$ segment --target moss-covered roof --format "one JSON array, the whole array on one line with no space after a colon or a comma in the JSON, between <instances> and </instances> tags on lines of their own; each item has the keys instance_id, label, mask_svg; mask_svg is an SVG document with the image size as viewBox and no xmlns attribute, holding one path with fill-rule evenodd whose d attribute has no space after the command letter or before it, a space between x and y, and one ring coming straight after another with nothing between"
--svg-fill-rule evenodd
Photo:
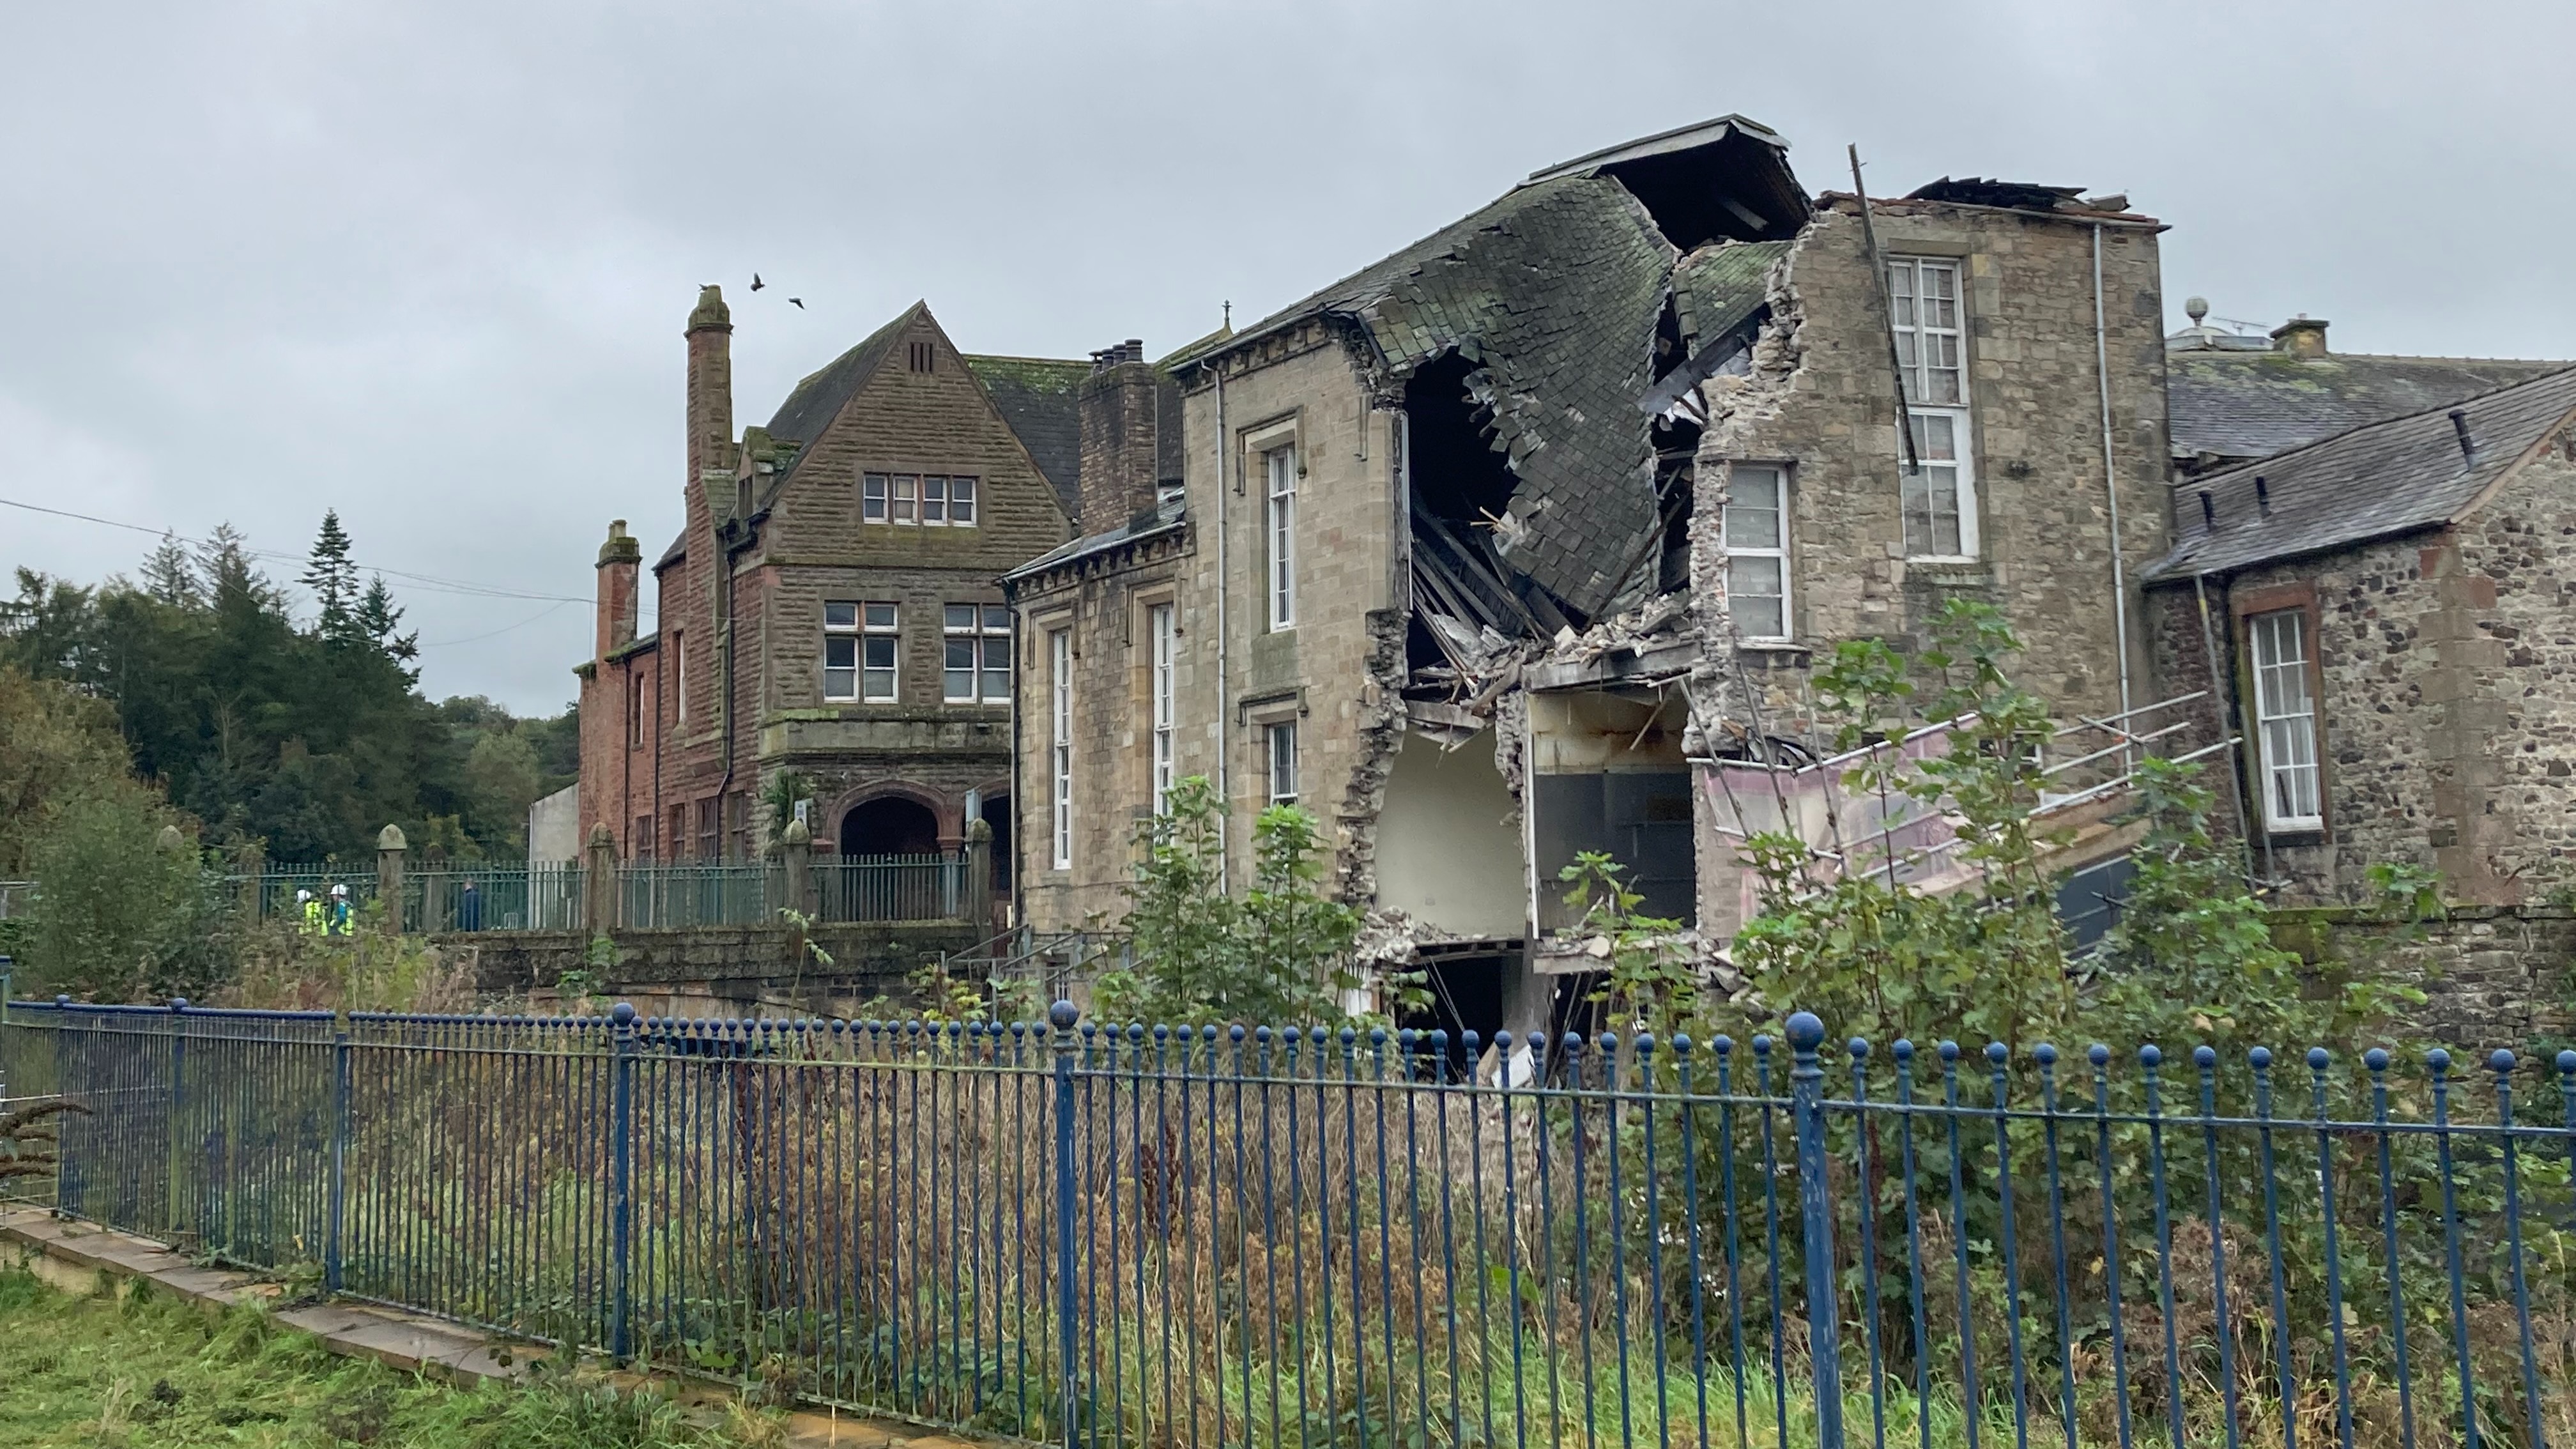
<instances>
[{"instance_id":1,"label":"moss-covered roof","mask_svg":"<svg viewBox=\"0 0 2576 1449\"><path fill-rule=\"evenodd\" d=\"M2176 458L2191 459L2205 452L2223 459L2263 458L2370 423L2448 406L2463 399L2564 368L2568 362L2350 354L2305 357L2277 350L2172 350L2167 357L2171 447Z\"/></svg>"},{"instance_id":2,"label":"moss-covered roof","mask_svg":"<svg viewBox=\"0 0 2576 1449\"><path fill-rule=\"evenodd\" d=\"M963 359L1055 490L1069 515L1079 512L1077 495L1080 455L1078 387L1093 369L1088 361L969 354Z\"/></svg>"}]
</instances>

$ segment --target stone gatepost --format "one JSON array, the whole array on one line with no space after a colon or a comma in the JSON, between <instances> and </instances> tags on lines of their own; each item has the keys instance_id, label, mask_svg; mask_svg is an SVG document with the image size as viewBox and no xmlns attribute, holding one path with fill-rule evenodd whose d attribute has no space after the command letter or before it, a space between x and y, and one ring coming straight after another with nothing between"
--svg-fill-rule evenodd
<instances>
[{"instance_id":1,"label":"stone gatepost","mask_svg":"<svg viewBox=\"0 0 2576 1449\"><path fill-rule=\"evenodd\" d=\"M583 857L583 928L592 936L604 935L617 924L616 850L613 835L605 822L594 824L585 847Z\"/></svg>"},{"instance_id":2,"label":"stone gatepost","mask_svg":"<svg viewBox=\"0 0 2576 1449\"><path fill-rule=\"evenodd\" d=\"M240 881L240 908L247 919L257 920L261 914L264 861L263 847L255 840L240 844L235 850L233 868Z\"/></svg>"},{"instance_id":3,"label":"stone gatepost","mask_svg":"<svg viewBox=\"0 0 2576 1449\"><path fill-rule=\"evenodd\" d=\"M401 934L404 922L404 881L407 838L397 825L389 823L380 831L377 842L377 897L383 909L382 929L389 934Z\"/></svg>"},{"instance_id":4,"label":"stone gatepost","mask_svg":"<svg viewBox=\"0 0 2576 1449\"><path fill-rule=\"evenodd\" d=\"M993 896L993 832L989 821L976 817L968 822L965 834L965 865L964 900L961 905L960 915L980 932L990 930Z\"/></svg>"},{"instance_id":5,"label":"stone gatepost","mask_svg":"<svg viewBox=\"0 0 2576 1449\"><path fill-rule=\"evenodd\" d=\"M780 839L784 881L782 903L785 908L811 919L818 914L815 887L811 863L812 850L810 830L802 818L790 821Z\"/></svg>"}]
</instances>

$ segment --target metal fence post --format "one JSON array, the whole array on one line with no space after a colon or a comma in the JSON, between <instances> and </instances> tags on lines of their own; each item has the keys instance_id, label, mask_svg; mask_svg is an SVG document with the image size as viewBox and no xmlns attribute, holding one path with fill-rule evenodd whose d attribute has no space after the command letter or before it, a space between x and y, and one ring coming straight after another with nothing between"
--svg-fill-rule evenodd
<instances>
[{"instance_id":1,"label":"metal fence post","mask_svg":"<svg viewBox=\"0 0 2576 1449\"><path fill-rule=\"evenodd\" d=\"M1791 1076L1800 1204L1804 1227L1804 1268L1818 1449L1841 1449L1844 1443L1838 1350L1838 1313L1825 1121L1819 1048L1824 1038L1824 1025L1814 1013L1798 1012L1788 1018L1784 1030L1795 1059Z\"/></svg>"},{"instance_id":2,"label":"metal fence post","mask_svg":"<svg viewBox=\"0 0 2576 1449\"><path fill-rule=\"evenodd\" d=\"M614 1046L612 1096L610 1192L612 1262L609 1346L612 1357L622 1362L630 1356L630 1263L632 1236L632 1169L633 1083L636 1048L635 1010L630 1003L618 1002L611 1013Z\"/></svg>"},{"instance_id":3,"label":"metal fence post","mask_svg":"<svg viewBox=\"0 0 2576 1449\"><path fill-rule=\"evenodd\" d=\"M14 968L13 957L0 953L0 1104L8 1101L7 1066L10 1055L5 1045L8 1025L8 1011Z\"/></svg>"},{"instance_id":4,"label":"metal fence post","mask_svg":"<svg viewBox=\"0 0 2576 1449\"><path fill-rule=\"evenodd\" d=\"M344 1229L346 1205L347 1157L351 1132L351 1053L346 1014L342 1015L335 1030L333 1042L334 1083L327 1235L324 1265L324 1287L336 1295L344 1286Z\"/></svg>"},{"instance_id":5,"label":"metal fence post","mask_svg":"<svg viewBox=\"0 0 2576 1449\"><path fill-rule=\"evenodd\" d=\"M1074 1066L1075 1033L1080 1011L1069 1000L1058 1000L1049 1008L1048 1021L1054 1029L1055 1193L1055 1227L1057 1243L1056 1304L1064 1441L1068 1449L1077 1445L1079 1414L1077 1256L1075 1238L1077 1209Z\"/></svg>"},{"instance_id":6,"label":"metal fence post","mask_svg":"<svg viewBox=\"0 0 2576 1449\"><path fill-rule=\"evenodd\" d=\"M189 1003L183 996L171 999L172 1026L169 1059L170 1078L165 1141L166 1225L174 1243L181 1229L183 1141L181 1119L185 1104L185 1082L187 1025L185 1017Z\"/></svg>"}]
</instances>

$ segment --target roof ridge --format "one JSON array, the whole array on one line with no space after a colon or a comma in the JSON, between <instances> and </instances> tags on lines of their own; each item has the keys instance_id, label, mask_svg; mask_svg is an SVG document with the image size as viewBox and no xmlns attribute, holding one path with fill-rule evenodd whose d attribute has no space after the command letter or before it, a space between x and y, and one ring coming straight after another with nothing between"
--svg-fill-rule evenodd
<instances>
[{"instance_id":1,"label":"roof ridge","mask_svg":"<svg viewBox=\"0 0 2576 1449\"><path fill-rule=\"evenodd\" d=\"M2288 358L2295 361L2318 361L2331 362L2357 359L2375 361L2449 363L2512 363L2547 367L2553 370L2576 364L2576 359L2560 359L2493 356L2416 354L2385 354L2354 352L2331 352L2316 358L2297 357L2272 347L2259 349L2177 348L2168 350L2182 357Z\"/></svg>"},{"instance_id":2,"label":"roof ridge","mask_svg":"<svg viewBox=\"0 0 2576 1449\"><path fill-rule=\"evenodd\" d=\"M2359 423L2292 448L2195 477L2175 480L2172 488L2201 487L2306 454L2348 438L2461 408L2521 388L2531 388L2576 371L2576 362L2561 363L2531 377L2514 380L2431 407Z\"/></svg>"},{"instance_id":3,"label":"roof ridge","mask_svg":"<svg viewBox=\"0 0 2576 1449\"><path fill-rule=\"evenodd\" d=\"M962 352L958 355L968 360L984 360L1008 362L1026 362L1068 366L1091 367L1091 360L1086 358L1060 358L1023 354L973 352Z\"/></svg>"}]
</instances>

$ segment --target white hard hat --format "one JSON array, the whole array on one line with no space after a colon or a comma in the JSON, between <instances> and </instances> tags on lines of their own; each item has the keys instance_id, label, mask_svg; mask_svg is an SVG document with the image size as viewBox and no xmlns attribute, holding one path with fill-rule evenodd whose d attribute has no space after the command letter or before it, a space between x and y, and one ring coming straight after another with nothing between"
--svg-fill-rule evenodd
<instances>
[{"instance_id":1,"label":"white hard hat","mask_svg":"<svg viewBox=\"0 0 2576 1449\"><path fill-rule=\"evenodd\" d=\"M296 901L300 903L310 901L312 898L311 891L304 889L297 889L295 896Z\"/></svg>"},{"instance_id":2,"label":"white hard hat","mask_svg":"<svg viewBox=\"0 0 2576 1449\"><path fill-rule=\"evenodd\" d=\"M331 894L336 897L344 897L349 893L346 884L334 884L331 888Z\"/></svg>"}]
</instances>

